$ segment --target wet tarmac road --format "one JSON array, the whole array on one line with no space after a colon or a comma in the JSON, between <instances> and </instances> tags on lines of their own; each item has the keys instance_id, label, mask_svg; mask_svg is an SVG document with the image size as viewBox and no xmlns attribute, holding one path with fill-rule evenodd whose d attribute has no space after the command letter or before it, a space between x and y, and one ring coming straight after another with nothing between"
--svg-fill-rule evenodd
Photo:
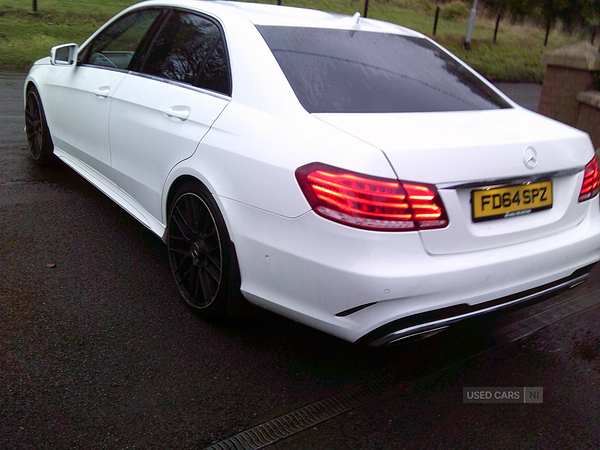
<instances>
[{"instance_id":1,"label":"wet tarmac road","mask_svg":"<svg viewBox=\"0 0 600 450\"><path fill-rule=\"evenodd\" d=\"M407 347L374 350L357 347L271 314L214 324L200 320L187 311L170 276L164 244L61 162L48 169L39 169L28 160L22 122L21 76L0 74L0 161L1 449L47 449L204 448L317 402L322 409L336 409L322 402L382 379L382 387L325 421L306 420L300 431L269 446L278 449L497 448L600 448L600 270L596 267L589 282L546 303L490 321L469 321L446 333ZM543 404L463 404L463 388L471 386L543 386ZM572 309L560 310L567 303Z\"/></svg>"}]
</instances>

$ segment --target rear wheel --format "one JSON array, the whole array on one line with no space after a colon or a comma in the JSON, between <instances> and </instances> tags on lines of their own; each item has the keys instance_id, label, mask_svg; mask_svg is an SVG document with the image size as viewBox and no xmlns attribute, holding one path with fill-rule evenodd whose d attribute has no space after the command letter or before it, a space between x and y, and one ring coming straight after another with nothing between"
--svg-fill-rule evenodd
<instances>
[{"instance_id":1,"label":"rear wheel","mask_svg":"<svg viewBox=\"0 0 600 450\"><path fill-rule=\"evenodd\" d=\"M53 145L47 124L45 115L38 91L33 87L29 87L26 94L25 117L25 128L31 156L35 163L39 165L46 165L51 161L53 153Z\"/></svg>"},{"instance_id":2,"label":"rear wheel","mask_svg":"<svg viewBox=\"0 0 600 450\"><path fill-rule=\"evenodd\" d=\"M179 189L170 208L168 219L168 250L171 269L180 292L191 309L202 317L211 319L220 318L227 313L227 305L231 251L231 245L224 221L211 194L200 183L188 183Z\"/></svg>"}]
</instances>

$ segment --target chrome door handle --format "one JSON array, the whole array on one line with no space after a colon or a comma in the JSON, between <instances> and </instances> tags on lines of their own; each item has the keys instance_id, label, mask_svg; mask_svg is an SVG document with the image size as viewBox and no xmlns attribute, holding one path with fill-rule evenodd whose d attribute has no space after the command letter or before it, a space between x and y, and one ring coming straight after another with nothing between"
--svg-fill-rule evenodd
<instances>
[{"instance_id":1,"label":"chrome door handle","mask_svg":"<svg viewBox=\"0 0 600 450\"><path fill-rule=\"evenodd\" d=\"M186 106L172 106L174 107L167 108L164 112L167 117L177 120L184 121L188 119L192 110Z\"/></svg>"}]
</instances>

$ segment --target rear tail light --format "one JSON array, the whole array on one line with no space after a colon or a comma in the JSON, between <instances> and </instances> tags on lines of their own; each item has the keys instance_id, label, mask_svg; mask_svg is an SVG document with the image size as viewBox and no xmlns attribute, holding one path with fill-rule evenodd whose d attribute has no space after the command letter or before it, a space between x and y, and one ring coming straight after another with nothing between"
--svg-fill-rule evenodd
<instances>
[{"instance_id":1,"label":"rear tail light","mask_svg":"<svg viewBox=\"0 0 600 450\"><path fill-rule=\"evenodd\" d=\"M598 162L597 157L594 157L591 162L587 164L584 174L584 178L582 186L580 193L579 200L581 202L588 200L596 196L600 191L600 175Z\"/></svg>"},{"instance_id":2,"label":"rear tail light","mask_svg":"<svg viewBox=\"0 0 600 450\"><path fill-rule=\"evenodd\" d=\"M300 168L296 172L296 176L302 190L309 203L316 213L326 218L340 223L358 228L381 231L411 231L421 229L445 228L448 224L448 219L441 199L435 187L430 185L402 182L397 180L372 177L346 171L318 163L314 163Z\"/></svg>"}]
</instances>

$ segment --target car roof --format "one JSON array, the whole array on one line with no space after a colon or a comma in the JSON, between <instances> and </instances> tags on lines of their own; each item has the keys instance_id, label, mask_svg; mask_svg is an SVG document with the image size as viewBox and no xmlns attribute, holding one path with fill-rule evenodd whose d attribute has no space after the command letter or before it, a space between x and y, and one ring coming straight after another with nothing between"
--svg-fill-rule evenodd
<instances>
[{"instance_id":1,"label":"car roof","mask_svg":"<svg viewBox=\"0 0 600 450\"><path fill-rule=\"evenodd\" d=\"M356 30L406 35L418 37L424 37L422 34L401 26L377 20L362 18L358 12L353 16L349 16L317 10L271 4L231 1L209 0L150 0L135 5L135 7L146 5L181 7L212 13L221 18L232 14L245 19L258 26L279 26L304 27Z\"/></svg>"}]
</instances>

